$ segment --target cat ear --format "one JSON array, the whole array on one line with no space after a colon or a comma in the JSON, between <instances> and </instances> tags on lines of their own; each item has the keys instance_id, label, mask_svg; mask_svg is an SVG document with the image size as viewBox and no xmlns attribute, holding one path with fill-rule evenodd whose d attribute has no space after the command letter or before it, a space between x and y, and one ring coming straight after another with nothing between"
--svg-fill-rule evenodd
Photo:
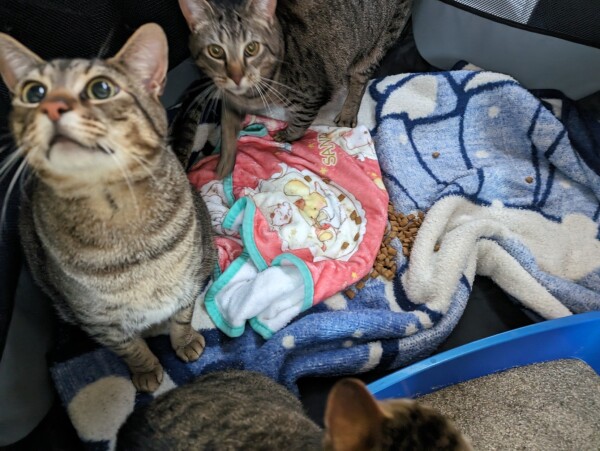
<instances>
[{"instance_id":1,"label":"cat ear","mask_svg":"<svg viewBox=\"0 0 600 451\"><path fill-rule=\"evenodd\" d=\"M387 417L361 380L350 378L346 378L336 383L329 395L325 415L325 422L326 430L325 439L329 449L336 451L355 449L366 449L377 448L373 446L380 440L382 423Z\"/></svg>"},{"instance_id":2,"label":"cat ear","mask_svg":"<svg viewBox=\"0 0 600 451\"><path fill-rule=\"evenodd\" d=\"M20 79L24 77L27 73L37 66L44 64L44 61L38 56L16 40L7 34L0 33L0 73L9 90L13 92L16 85Z\"/></svg>"},{"instance_id":3,"label":"cat ear","mask_svg":"<svg viewBox=\"0 0 600 451\"><path fill-rule=\"evenodd\" d=\"M276 7L277 5L277 0L249 0L249 6L253 8L255 12L261 15L270 22L275 18Z\"/></svg>"},{"instance_id":4,"label":"cat ear","mask_svg":"<svg viewBox=\"0 0 600 451\"><path fill-rule=\"evenodd\" d=\"M179 0L180 8L189 26L190 30L194 31L199 23L203 21L208 16L214 11L208 0Z\"/></svg>"},{"instance_id":5,"label":"cat ear","mask_svg":"<svg viewBox=\"0 0 600 451\"><path fill-rule=\"evenodd\" d=\"M119 64L123 66L142 82L146 90L157 97L162 94L166 79L166 75L168 68L168 43L165 33L159 25L153 23L149 23L140 27L129 39L118 53L118 54L108 61Z\"/></svg>"}]
</instances>

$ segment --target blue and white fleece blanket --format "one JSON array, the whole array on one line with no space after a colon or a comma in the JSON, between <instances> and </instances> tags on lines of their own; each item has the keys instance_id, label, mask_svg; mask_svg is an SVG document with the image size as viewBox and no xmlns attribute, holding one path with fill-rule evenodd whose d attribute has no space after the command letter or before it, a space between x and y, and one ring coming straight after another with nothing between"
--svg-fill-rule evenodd
<instances>
[{"instance_id":1,"label":"blue and white fleece blanket","mask_svg":"<svg viewBox=\"0 0 600 451\"><path fill-rule=\"evenodd\" d=\"M80 436L92 450L113 447L116 431L134 407L205 372L234 367L260 371L295 390L299 377L348 374L398 368L427 356L450 334L464 310L476 274L488 276L531 311L546 319L600 309L600 123L585 120L568 104L558 100L543 103L509 77L489 72L459 71L434 74L399 75L370 83L358 119L372 131L385 182L395 209L407 213L417 210L428 211L413 248L410 263L398 252L398 272L394 281L371 279L352 301L341 293L307 311L266 342L249 327L240 338L230 339L215 328L199 300L193 324L203 331L208 346L200 360L187 365L177 359L165 335L149 339L150 345L166 369L164 384L155 395L136 394L125 365L112 353L63 334L63 346L51 370L59 393Z\"/></svg>"}]
</instances>

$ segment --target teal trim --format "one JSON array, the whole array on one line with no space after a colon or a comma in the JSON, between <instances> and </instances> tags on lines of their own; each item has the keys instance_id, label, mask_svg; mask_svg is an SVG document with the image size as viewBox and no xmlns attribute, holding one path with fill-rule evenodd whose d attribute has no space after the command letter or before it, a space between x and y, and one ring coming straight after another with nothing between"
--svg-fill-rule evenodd
<instances>
[{"instance_id":1,"label":"teal trim","mask_svg":"<svg viewBox=\"0 0 600 451\"><path fill-rule=\"evenodd\" d=\"M222 273L219 265L217 261L214 266L213 275L213 280L217 280L220 277Z\"/></svg>"},{"instance_id":2,"label":"teal trim","mask_svg":"<svg viewBox=\"0 0 600 451\"><path fill-rule=\"evenodd\" d=\"M251 136L264 137L268 135L268 129L262 124L256 123L248 125L245 129L240 131L238 135L238 139L243 136ZM215 155L220 153L221 149L221 137L216 145L211 155ZM221 133L218 134L221 136Z\"/></svg>"},{"instance_id":3,"label":"teal trim","mask_svg":"<svg viewBox=\"0 0 600 451\"><path fill-rule=\"evenodd\" d=\"M314 280L305 262L294 254L285 253L280 255L273 260L272 266L282 266L283 260L288 261L294 265L300 272L304 280L305 292L304 300L300 311L304 311L313 306L314 294ZM256 317L249 319L250 326L260 335L267 340L273 337L274 333L269 327L264 324Z\"/></svg>"},{"instance_id":4,"label":"teal trim","mask_svg":"<svg viewBox=\"0 0 600 451\"><path fill-rule=\"evenodd\" d=\"M235 203L235 199L233 191L233 173L229 173L223 180L224 190L225 195L227 199L228 205L230 208Z\"/></svg>"},{"instance_id":5,"label":"teal trim","mask_svg":"<svg viewBox=\"0 0 600 451\"><path fill-rule=\"evenodd\" d=\"M268 135L268 131L265 125L259 123L255 123L249 125L239 133L238 137L249 136L264 137Z\"/></svg>"},{"instance_id":6,"label":"teal trim","mask_svg":"<svg viewBox=\"0 0 600 451\"><path fill-rule=\"evenodd\" d=\"M231 280L244 264L249 260L249 256L244 251L238 258L234 260L218 279L212 284L205 297L205 305L209 315L217 327L228 336L233 338L241 336L244 332L245 326L234 327L224 319L217 305L216 296Z\"/></svg>"},{"instance_id":7,"label":"teal trim","mask_svg":"<svg viewBox=\"0 0 600 451\"><path fill-rule=\"evenodd\" d=\"M305 262L294 254L285 253L276 257L272 262L272 266L282 266L282 261L288 261L298 268L304 280L305 292L304 300L301 311L304 311L313 306L314 296L314 280L310 271Z\"/></svg>"},{"instance_id":8,"label":"teal trim","mask_svg":"<svg viewBox=\"0 0 600 451\"><path fill-rule=\"evenodd\" d=\"M246 204L246 211L243 220L241 235L245 250L248 252L252 260L257 267L259 271L263 271L267 269L268 265L259 250L255 240L254 227L254 223L256 211L256 205L247 198L243 198L248 200Z\"/></svg>"},{"instance_id":9,"label":"teal trim","mask_svg":"<svg viewBox=\"0 0 600 451\"><path fill-rule=\"evenodd\" d=\"M260 335L266 340L267 340L273 337L274 333L274 332L269 329L268 327L263 324L255 317L249 320L249 322L253 330L257 332Z\"/></svg>"},{"instance_id":10,"label":"teal trim","mask_svg":"<svg viewBox=\"0 0 600 451\"><path fill-rule=\"evenodd\" d=\"M227 230L231 230L235 222L240 215L244 213L248 199L244 197L239 199L231 206L230 210L224 218L222 226Z\"/></svg>"},{"instance_id":11,"label":"teal trim","mask_svg":"<svg viewBox=\"0 0 600 451\"><path fill-rule=\"evenodd\" d=\"M242 225L239 232L241 236L244 247L244 252L247 252L257 267L260 272L268 268L266 261L260 252L256 244L254 234L254 223L256 211L256 206L247 196L239 199L231 206L230 210L223 221L223 227L229 230L231 230L239 215L243 213Z\"/></svg>"}]
</instances>

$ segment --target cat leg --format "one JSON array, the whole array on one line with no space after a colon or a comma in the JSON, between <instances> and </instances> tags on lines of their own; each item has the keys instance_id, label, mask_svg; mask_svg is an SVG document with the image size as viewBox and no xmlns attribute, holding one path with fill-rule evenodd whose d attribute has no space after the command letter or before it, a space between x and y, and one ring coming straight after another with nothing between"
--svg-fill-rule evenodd
<instances>
[{"instance_id":1,"label":"cat leg","mask_svg":"<svg viewBox=\"0 0 600 451\"><path fill-rule=\"evenodd\" d=\"M368 55L349 68L349 74L348 93L340 112L335 119L336 124L341 127L356 127L357 123L357 118L361 102L368 82L375 71L379 62L383 56L383 52L376 48Z\"/></svg>"},{"instance_id":2,"label":"cat leg","mask_svg":"<svg viewBox=\"0 0 600 451\"><path fill-rule=\"evenodd\" d=\"M356 127L357 123L357 118L363 96L366 89L366 85L373 75L380 62L382 61L388 50L397 40L400 36L405 26L410 15L409 12L412 4L412 0L405 0L403 3L399 1L396 11L390 22L374 47L361 58L357 59L350 67L348 71L348 94L340 112L335 120L337 125L343 127Z\"/></svg>"},{"instance_id":3,"label":"cat leg","mask_svg":"<svg viewBox=\"0 0 600 451\"><path fill-rule=\"evenodd\" d=\"M221 149L219 162L217 168L217 176L222 179L233 171L237 149L237 145L238 135L241 128L241 123L243 119L243 115L239 112L226 106L226 102L224 102L222 107L221 122Z\"/></svg>"},{"instance_id":4,"label":"cat leg","mask_svg":"<svg viewBox=\"0 0 600 451\"><path fill-rule=\"evenodd\" d=\"M137 390L143 392L153 392L161 385L163 378L163 369L156 356L152 352L143 338L137 337L128 341L107 346L125 361L132 374L132 381Z\"/></svg>"},{"instance_id":5,"label":"cat leg","mask_svg":"<svg viewBox=\"0 0 600 451\"><path fill-rule=\"evenodd\" d=\"M179 358L185 362L192 362L197 360L203 352L205 347L205 340L203 336L192 328L191 323L193 313L194 303L190 306L181 310L171 317L170 324L170 338L172 347Z\"/></svg>"},{"instance_id":6,"label":"cat leg","mask_svg":"<svg viewBox=\"0 0 600 451\"><path fill-rule=\"evenodd\" d=\"M366 84L369 78L367 77L353 75L350 79L348 87L348 94L340 112L335 119L336 124L341 127L349 127L354 128L357 124L357 118L360 105L363 96L366 88Z\"/></svg>"},{"instance_id":7,"label":"cat leg","mask_svg":"<svg viewBox=\"0 0 600 451\"><path fill-rule=\"evenodd\" d=\"M321 107L328 102L322 100L322 96L317 96L313 99L303 99L299 101L293 102L293 107L289 110L289 118L287 128L277 133L274 137L275 140L279 142L292 142L301 138L306 132L308 128L316 118Z\"/></svg>"}]
</instances>

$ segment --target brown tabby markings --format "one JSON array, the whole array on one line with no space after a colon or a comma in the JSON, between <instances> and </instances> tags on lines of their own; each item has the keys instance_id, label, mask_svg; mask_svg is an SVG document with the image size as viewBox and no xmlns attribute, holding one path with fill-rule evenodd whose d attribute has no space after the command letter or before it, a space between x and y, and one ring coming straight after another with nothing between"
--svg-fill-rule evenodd
<instances>
[{"instance_id":1,"label":"brown tabby markings","mask_svg":"<svg viewBox=\"0 0 600 451\"><path fill-rule=\"evenodd\" d=\"M430 451L434 450L465 451L473 450L468 442L450 421L434 410L410 400L376 401L362 382L356 379L343 379L335 385L328 398L324 432L305 415L300 401L282 386L261 374L249 371L232 370L204 375L192 383L181 386L162 395L147 405L133 412L118 433L117 450L236 450L361 451Z\"/></svg>"},{"instance_id":2,"label":"brown tabby markings","mask_svg":"<svg viewBox=\"0 0 600 451\"><path fill-rule=\"evenodd\" d=\"M140 335L151 326L170 319L171 344L179 357L186 362L198 359L204 348L204 338L190 327L194 302L211 272L215 261L208 213L203 202L191 189L184 171L166 143L167 124L166 115L158 99L163 87L167 68L167 43L163 32L155 23L140 27L115 58L107 60L58 60L45 62L9 36L0 34L0 73L14 96L10 124L18 147L33 175L22 197L20 225L23 248L34 278L52 299L63 318L82 327L88 334L123 358L131 370L133 382L139 390L154 391L162 382L163 368ZM27 98L32 83L44 91L39 97ZM99 80L105 84L97 95L93 89Z\"/></svg>"},{"instance_id":3,"label":"brown tabby markings","mask_svg":"<svg viewBox=\"0 0 600 451\"><path fill-rule=\"evenodd\" d=\"M200 96L199 103L214 95L215 91L223 98L221 125L222 129L221 155L218 170L219 176L224 176L233 170L237 139L241 121L245 113L260 110L274 104L286 107L289 115L288 128L276 137L282 141L294 141L301 137L316 117L321 107L331 100L333 94L346 84L350 90L336 122L341 126L355 126L360 103L366 84L389 47L397 40L409 16L412 0L285 0L240 0L234 4L211 0L178 0L191 30L190 47L193 58L206 75L212 79L214 86Z\"/></svg>"},{"instance_id":4,"label":"brown tabby markings","mask_svg":"<svg viewBox=\"0 0 600 451\"><path fill-rule=\"evenodd\" d=\"M376 450L436 451L472 451L470 441L462 435L452 422L436 410L409 399L394 399L377 402L362 382L357 379L347 378L338 382L329 395L325 416L326 433L323 444L326 451Z\"/></svg>"}]
</instances>

